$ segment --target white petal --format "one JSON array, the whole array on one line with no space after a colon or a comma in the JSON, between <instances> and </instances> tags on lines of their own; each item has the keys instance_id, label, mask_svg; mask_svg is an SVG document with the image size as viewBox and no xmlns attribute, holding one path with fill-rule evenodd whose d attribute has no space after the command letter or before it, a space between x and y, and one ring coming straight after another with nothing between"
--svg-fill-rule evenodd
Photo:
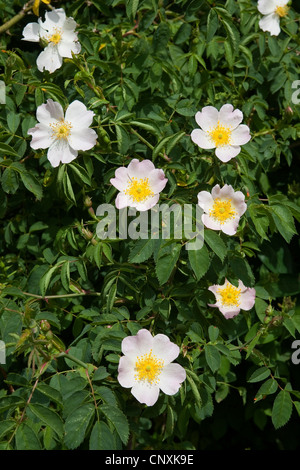
<instances>
[{"instance_id":1,"label":"white petal","mask_svg":"<svg viewBox=\"0 0 300 470\"><path fill-rule=\"evenodd\" d=\"M33 136L32 137L32 141L30 142L30 146L34 149L41 149L39 148L45 149L51 146L53 142L52 131L51 133L51 128L48 127L42 124L37 124L35 127L28 130L28 134Z\"/></svg>"},{"instance_id":2,"label":"white petal","mask_svg":"<svg viewBox=\"0 0 300 470\"><path fill-rule=\"evenodd\" d=\"M64 116L62 107L59 102L55 102L51 99L48 99L46 103L39 106L38 107L36 112L36 116L38 121L46 126L49 126L49 124L55 122L53 121L58 121L62 120Z\"/></svg>"},{"instance_id":3,"label":"white petal","mask_svg":"<svg viewBox=\"0 0 300 470\"><path fill-rule=\"evenodd\" d=\"M134 366L135 368L135 363L133 359L128 357L129 356L122 356L120 359L118 369L118 380L121 385L126 388L130 388L134 386L135 382L135 373Z\"/></svg>"},{"instance_id":4,"label":"white petal","mask_svg":"<svg viewBox=\"0 0 300 470\"><path fill-rule=\"evenodd\" d=\"M80 130L76 129L71 129L71 132L68 138L69 145L74 149L76 150L80 150L85 151L90 149L95 146L97 138L97 134L96 133L93 129L88 128Z\"/></svg>"},{"instance_id":5,"label":"white petal","mask_svg":"<svg viewBox=\"0 0 300 470\"><path fill-rule=\"evenodd\" d=\"M62 40L57 44L59 55L60 53L61 57L72 58L72 51L74 54L78 54L80 52L81 48L80 44L78 42L74 42Z\"/></svg>"},{"instance_id":6,"label":"white petal","mask_svg":"<svg viewBox=\"0 0 300 470\"><path fill-rule=\"evenodd\" d=\"M264 31L270 32L271 35L278 36L281 30L280 29L280 18L277 14L273 13L270 14L261 18L259 22L259 27Z\"/></svg>"},{"instance_id":7,"label":"white petal","mask_svg":"<svg viewBox=\"0 0 300 470\"><path fill-rule=\"evenodd\" d=\"M57 28L62 28L66 19L66 15L64 10L61 8L59 9L55 9L51 11L50 12L46 11L45 16L45 20L44 22L40 21L40 23L44 29L48 30L50 33Z\"/></svg>"},{"instance_id":8,"label":"white petal","mask_svg":"<svg viewBox=\"0 0 300 470\"><path fill-rule=\"evenodd\" d=\"M121 347L123 354L133 358L135 358L146 353L149 353L152 347L153 343L153 337L149 331L145 329L142 329L138 331L137 335L127 337L123 339Z\"/></svg>"},{"instance_id":9,"label":"white petal","mask_svg":"<svg viewBox=\"0 0 300 470\"><path fill-rule=\"evenodd\" d=\"M239 216L241 216L245 213L247 209L247 205L245 202L245 198L244 194L240 191L236 191L234 194L233 199L233 203L237 211Z\"/></svg>"},{"instance_id":10,"label":"white petal","mask_svg":"<svg viewBox=\"0 0 300 470\"><path fill-rule=\"evenodd\" d=\"M218 120L218 111L215 107L209 106L202 108L201 113L200 111L196 113L195 118L196 121L199 126L205 131L207 131L216 126L217 126Z\"/></svg>"},{"instance_id":11,"label":"white petal","mask_svg":"<svg viewBox=\"0 0 300 470\"><path fill-rule=\"evenodd\" d=\"M40 31L40 27L38 23L28 23L23 30L23 36L25 36L21 39L24 40L32 42L39 42L40 38L40 34L39 36Z\"/></svg>"},{"instance_id":12,"label":"white petal","mask_svg":"<svg viewBox=\"0 0 300 470\"><path fill-rule=\"evenodd\" d=\"M115 172L115 178L111 178L110 181L111 184L120 191L125 191L130 181L126 167L119 167Z\"/></svg>"},{"instance_id":13,"label":"white petal","mask_svg":"<svg viewBox=\"0 0 300 470\"><path fill-rule=\"evenodd\" d=\"M77 100L74 100L69 106L66 111L65 116L65 120L71 123L72 127L80 129L84 128L88 128L92 123L94 115L95 115L92 111L88 110L84 104Z\"/></svg>"},{"instance_id":14,"label":"white petal","mask_svg":"<svg viewBox=\"0 0 300 470\"><path fill-rule=\"evenodd\" d=\"M235 217L234 219L231 219L227 222L221 225L221 229L223 232L224 233L231 236L235 234L236 233L239 222L239 217Z\"/></svg>"},{"instance_id":15,"label":"white petal","mask_svg":"<svg viewBox=\"0 0 300 470\"><path fill-rule=\"evenodd\" d=\"M275 11L276 7L278 4L278 0L258 0L257 7L259 12L264 15L267 15Z\"/></svg>"},{"instance_id":16,"label":"white petal","mask_svg":"<svg viewBox=\"0 0 300 470\"><path fill-rule=\"evenodd\" d=\"M149 197L145 202L139 203L131 203L130 205L131 207L135 207L137 210L141 212L146 211L154 207L157 203L159 199L159 194L155 194L153 197Z\"/></svg>"},{"instance_id":17,"label":"white petal","mask_svg":"<svg viewBox=\"0 0 300 470\"><path fill-rule=\"evenodd\" d=\"M172 363L163 368L160 377L159 387L165 394L169 395L173 395L177 393L180 387L182 382L186 379L186 374L185 370L181 365Z\"/></svg>"},{"instance_id":18,"label":"white petal","mask_svg":"<svg viewBox=\"0 0 300 470\"><path fill-rule=\"evenodd\" d=\"M221 199L228 198L232 198L234 194L234 191L231 185L229 185L225 184L221 189L218 184L214 186L212 190L212 196L214 199L218 198L223 198Z\"/></svg>"},{"instance_id":19,"label":"white petal","mask_svg":"<svg viewBox=\"0 0 300 470\"><path fill-rule=\"evenodd\" d=\"M221 107L221 108L219 112L219 123L225 127L228 127L232 129L234 129L242 122L243 118L243 112L238 109L234 110L232 105L230 104L226 104Z\"/></svg>"},{"instance_id":20,"label":"white petal","mask_svg":"<svg viewBox=\"0 0 300 470\"><path fill-rule=\"evenodd\" d=\"M212 209L214 202L214 198L213 200L212 194L207 191L202 191L197 194L198 201L198 205L206 212L210 212L208 211Z\"/></svg>"},{"instance_id":21,"label":"white petal","mask_svg":"<svg viewBox=\"0 0 300 470\"><path fill-rule=\"evenodd\" d=\"M255 299L256 293L254 288L247 288L246 291L241 293L241 297L240 308L247 311L249 310L253 307L255 303Z\"/></svg>"},{"instance_id":22,"label":"white petal","mask_svg":"<svg viewBox=\"0 0 300 470\"><path fill-rule=\"evenodd\" d=\"M194 129L191 133L191 138L193 142L201 148L206 149L211 149L215 148L215 144L208 134L200 129Z\"/></svg>"},{"instance_id":23,"label":"white petal","mask_svg":"<svg viewBox=\"0 0 300 470\"><path fill-rule=\"evenodd\" d=\"M44 69L52 73L56 70L60 68L63 62L61 57L58 52L57 46L51 43L44 49L44 51L40 53L37 59L37 66L39 71L43 72L45 70Z\"/></svg>"},{"instance_id":24,"label":"white petal","mask_svg":"<svg viewBox=\"0 0 300 470\"><path fill-rule=\"evenodd\" d=\"M227 162L238 155L240 153L241 149L239 146L231 146L227 145L229 146L225 146L217 148L216 147L215 153L218 158L223 162L225 163Z\"/></svg>"},{"instance_id":25,"label":"white petal","mask_svg":"<svg viewBox=\"0 0 300 470\"><path fill-rule=\"evenodd\" d=\"M142 382L138 382L131 390L132 395L141 403L143 403L147 405L148 406L153 406L156 402L159 396L159 388L157 385L153 385L149 386L149 385Z\"/></svg>"},{"instance_id":26,"label":"white petal","mask_svg":"<svg viewBox=\"0 0 300 470\"><path fill-rule=\"evenodd\" d=\"M54 142L50 147L47 154L47 157L53 167L57 167L61 161L63 163L68 163L75 159L76 158L78 154L75 150L71 149L66 140L61 139Z\"/></svg>"},{"instance_id":27,"label":"white petal","mask_svg":"<svg viewBox=\"0 0 300 470\"><path fill-rule=\"evenodd\" d=\"M203 214L202 217L202 221L205 227L206 227L213 230L221 230L221 224L214 218L207 214Z\"/></svg>"},{"instance_id":28,"label":"white petal","mask_svg":"<svg viewBox=\"0 0 300 470\"><path fill-rule=\"evenodd\" d=\"M238 315L240 311L240 308L238 307L226 307L222 306L224 307L219 307L220 312L223 314L226 319L230 319Z\"/></svg>"},{"instance_id":29,"label":"white petal","mask_svg":"<svg viewBox=\"0 0 300 470\"><path fill-rule=\"evenodd\" d=\"M122 192L119 192L117 196L115 201L115 205L118 210L119 208L119 210L124 208L130 206L131 198Z\"/></svg>"},{"instance_id":30,"label":"white petal","mask_svg":"<svg viewBox=\"0 0 300 470\"><path fill-rule=\"evenodd\" d=\"M247 143L251 139L250 130L248 126L246 125L239 125L237 128L232 131L231 136L231 144L234 145L243 145Z\"/></svg>"},{"instance_id":31,"label":"white petal","mask_svg":"<svg viewBox=\"0 0 300 470\"><path fill-rule=\"evenodd\" d=\"M163 360L165 365L169 364L171 362L179 356L180 348L176 344L171 342L167 336L162 334L157 334L159 335L154 336L152 350L154 355L156 355L159 359Z\"/></svg>"}]
</instances>

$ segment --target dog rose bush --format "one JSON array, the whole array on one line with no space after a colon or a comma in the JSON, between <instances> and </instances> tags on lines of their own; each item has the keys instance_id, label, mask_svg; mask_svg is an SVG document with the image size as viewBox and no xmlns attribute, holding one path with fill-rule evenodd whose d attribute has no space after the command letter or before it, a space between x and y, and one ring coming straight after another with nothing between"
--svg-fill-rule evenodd
<instances>
[{"instance_id":1,"label":"dog rose bush","mask_svg":"<svg viewBox=\"0 0 300 470\"><path fill-rule=\"evenodd\" d=\"M299 6L296 2L277 1L149 0L0 1L0 363L0 450L220 450L224 449L293 450L298 447L300 404L300 335L299 230L300 210L299 150L300 125ZM154 215L160 216L161 224L153 224ZM185 230L188 222L197 229Z\"/></svg>"}]
</instances>

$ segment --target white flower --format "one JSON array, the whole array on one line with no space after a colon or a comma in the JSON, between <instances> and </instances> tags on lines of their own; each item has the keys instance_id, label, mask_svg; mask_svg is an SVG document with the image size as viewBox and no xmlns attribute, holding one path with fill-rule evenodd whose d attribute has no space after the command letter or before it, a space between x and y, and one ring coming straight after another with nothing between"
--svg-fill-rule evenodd
<instances>
[{"instance_id":1,"label":"white flower","mask_svg":"<svg viewBox=\"0 0 300 470\"><path fill-rule=\"evenodd\" d=\"M36 117L39 122L35 127L28 130L28 134L33 136L30 144L33 149L44 149L49 148L47 157L53 167L59 166L60 162L65 163L69 163L77 157L79 149L85 151L91 149L96 143L97 135L95 131L89 128L93 120L94 113L88 110L84 104L76 100L69 105L64 116L63 110L61 105L49 98L46 104L43 104L37 108Z\"/></svg>"},{"instance_id":2,"label":"white flower","mask_svg":"<svg viewBox=\"0 0 300 470\"><path fill-rule=\"evenodd\" d=\"M154 405L158 398L160 390L168 395L173 395L178 392L181 384L186 379L186 373L184 369L181 365L172 362L179 354L180 350L178 346L170 341L168 337L162 334L159 334L153 337L149 331L145 329L138 330L137 335L124 338L122 342L122 353L125 355L120 358L118 370L118 380L121 385L126 388L131 388L131 393L140 403L144 403L148 406Z\"/></svg>"},{"instance_id":3,"label":"white flower","mask_svg":"<svg viewBox=\"0 0 300 470\"><path fill-rule=\"evenodd\" d=\"M203 209L204 213L202 216L202 223L208 228L215 230L220 230L229 235L235 235L239 222L240 217L244 214L247 208L245 201L245 197L243 193L239 191L235 192L232 186L225 184L222 188L217 184L212 189L211 193L204 191L198 192L198 205Z\"/></svg>"},{"instance_id":4,"label":"white flower","mask_svg":"<svg viewBox=\"0 0 300 470\"><path fill-rule=\"evenodd\" d=\"M76 23L73 18L67 18L64 10L61 8L45 13L45 19L44 23L39 17L38 23L31 23L27 24L23 31L23 40L34 42L38 42L41 41L48 44L42 53L37 57L37 66L39 71L43 72L44 69L52 73L56 70L61 67L64 57L68 58L72 58L72 53L77 54L81 51L81 46L78 41L77 34L75 31Z\"/></svg>"},{"instance_id":5,"label":"white flower","mask_svg":"<svg viewBox=\"0 0 300 470\"><path fill-rule=\"evenodd\" d=\"M213 285L208 288L211 292L213 292L216 298L216 304L207 304L211 307L218 307L220 311L226 319L230 319L234 317L242 310L250 310L254 306L255 302L255 297L256 293L254 288L247 288L240 279L238 283L238 287L233 286L226 278L224 285Z\"/></svg>"},{"instance_id":6,"label":"white flower","mask_svg":"<svg viewBox=\"0 0 300 470\"><path fill-rule=\"evenodd\" d=\"M221 108L219 112L215 107L209 106L202 108L202 111L196 112L195 119L201 129L194 129L191 134L191 140L201 148L206 149L215 149L216 156L223 162L227 162L239 154L241 150L240 146L245 144L251 139L249 127L245 125L240 125L243 119L243 114L239 109L233 110L232 104L224 104Z\"/></svg>"},{"instance_id":7,"label":"white flower","mask_svg":"<svg viewBox=\"0 0 300 470\"><path fill-rule=\"evenodd\" d=\"M289 8L287 5L290 0L258 0L257 8L260 13L265 16L260 19L259 23L259 27L264 31L270 32L270 34L275 36L279 35L280 31L280 18L286 16L288 13Z\"/></svg>"},{"instance_id":8,"label":"white flower","mask_svg":"<svg viewBox=\"0 0 300 470\"><path fill-rule=\"evenodd\" d=\"M136 159L133 159L127 167L121 167L116 170L115 177L110 180L111 184L117 188L120 192L117 196L115 204L118 209L121 209L128 206L134 207L139 211L144 211L153 207L159 199L159 194L164 188L168 180L165 176L163 170L155 168L154 164L149 160L144 160L140 162Z\"/></svg>"}]
</instances>

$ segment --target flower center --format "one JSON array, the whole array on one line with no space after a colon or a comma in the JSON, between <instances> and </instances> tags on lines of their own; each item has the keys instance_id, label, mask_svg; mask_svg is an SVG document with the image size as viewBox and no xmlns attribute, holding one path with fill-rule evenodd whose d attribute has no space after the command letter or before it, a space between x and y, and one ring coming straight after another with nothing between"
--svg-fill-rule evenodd
<instances>
[{"instance_id":1,"label":"flower center","mask_svg":"<svg viewBox=\"0 0 300 470\"><path fill-rule=\"evenodd\" d=\"M231 141L231 128L223 126L223 125L219 123L219 121L218 120L217 126L208 131L208 133L210 137L213 141L216 147L220 147L222 146L229 145Z\"/></svg>"},{"instance_id":2,"label":"flower center","mask_svg":"<svg viewBox=\"0 0 300 470\"><path fill-rule=\"evenodd\" d=\"M148 178L141 178L139 179L135 177L131 177L131 181L128 185L126 191L125 189L125 194L129 195L135 203L136 202L141 202L145 201L148 197L155 195L154 194L149 184L149 182Z\"/></svg>"},{"instance_id":3,"label":"flower center","mask_svg":"<svg viewBox=\"0 0 300 470\"><path fill-rule=\"evenodd\" d=\"M218 198L216 198L213 205L212 209L209 211L209 215L215 219L222 224L223 224L229 219L235 218L237 215L237 213L234 208L231 202L231 199L224 199L222 200Z\"/></svg>"},{"instance_id":4,"label":"flower center","mask_svg":"<svg viewBox=\"0 0 300 470\"><path fill-rule=\"evenodd\" d=\"M159 376L162 370L164 365L164 361L159 359L153 354L151 349L150 352L141 356L137 357L135 365L135 369L136 373L134 378L139 381L145 381L151 384L157 384L159 381Z\"/></svg>"},{"instance_id":5,"label":"flower center","mask_svg":"<svg viewBox=\"0 0 300 470\"><path fill-rule=\"evenodd\" d=\"M289 10L288 6L284 5L286 6L277 6L275 10L275 12L279 17L283 17L287 15L288 14L288 10Z\"/></svg>"},{"instance_id":6,"label":"flower center","mask_svg":"<svg viewBox=\"0 0 300 470\"><path fill-rule=\"evenodd\" d=\"M222 305L227 306L234 306L238 307L240 304L240 296L241 290L230 284L228 284L224 287L218 289L217 292L221 297L221 301Z\"/></svg>"},{"instance_id":7,"label":"flower center","mask_svg":"<svg viewBox=\"0 0 300 470\"><path fill-rule=\"evenodd\" d=\"M48 35L47 40L50 42L54 43L56 46L61 40L62 32L60 28L55 28L54 33L52 35Z\"/></svg>"},{"instance_id":8,"label":"flower center","mask_svg":"<svg viewBox=\"0 0 300 470\"><path fill-rule=\"evenodd\" d=\"M61 120L54 123L51 123L50 126L52 128L53 132L53 137L60 140L61 139L67 139L70 134L70 133L72 126L71 124L63 119L61 119Z\"/></svg>"}]
</instances>

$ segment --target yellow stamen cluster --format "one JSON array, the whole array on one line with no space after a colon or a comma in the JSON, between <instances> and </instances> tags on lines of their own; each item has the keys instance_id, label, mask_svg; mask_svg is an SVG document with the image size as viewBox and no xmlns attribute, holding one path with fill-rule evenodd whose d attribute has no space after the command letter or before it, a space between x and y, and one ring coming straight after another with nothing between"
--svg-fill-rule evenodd
<instances>
[{"instance_id":1,"label":"yellow stamen cluster","mask_svg":"<svg viewBox=\"0 0 300 470\"><path fill-rule=\"evenodd\" d=\"M226 287L222 287L217 290L217 293L220 294L222 306L233 306L238 307L240 304L240 296L241 290L234 286L229 283L224 286Z\"/></svg>"},{"instance_id":2,"label":"yellow stamen cluster","mask_svg":"<svg viewBox=\"0 0 300 470\"><path fill-rule=\"evenodd\" d=\"M213 141L216 147L221 147L226 145L230 145L231 141L231 132L232 132L231 128L223 126L218 120L217 126L208 131L208 133L210 137Z\"/></svg>"},{"instance_id":3,"label":"yellow stamen cluster","mask_svg":"<svg viewBox=\"0 0 300 470\"><path fill-rule=\"evenodd\" d=\"M157 384L159 381L159 376L161 372L164 365L164 361L159 359L153 354L151 349L149 353L141 356L137 357L135 365L135 372L136 370L135 379L138 381L144 381L150 384Z\"/></svg>"},{"instance_id":4,"label":"yellow stamen cluster","mask_svg":"<svg viewBox=\"0 0 300 470\"><path fill-rule=\"evenodd\" d=\"M209 211L209 215L215 219L220 223L223 224L228 221L228 219L236 218L237 214L237 213L233 207L231 199L224 199L216 198L213 205L212 209Z\"/></svg>"},{"instance_id":5,"label":"yellow stamen cluster","mask_svg":"<svg viewBox=\"0 0 300 470\"><path fill-rule=\"evenodd\" d=\"M67 139L67 138L70 134L72 126L71 124L63 119L61 119L61 120L51 124L50 125L53 131L53 137L60 140L61 139Z\"/></svg>"},{"instance_id":6,"label":"yellow stamen cluster","mask_svg":"<svg viewBox=\"0 0 300 470\"><path fill-rule=\"evenodd\" d=\"M148 198L152 196L154 196L154 194L149 184L149 179L147 178L141 178L139 179L135 177L132 177L130 182L126 190L125 189L125 194L131 197L134 202L139 203L143 202L144 201Z\"/></svg>"},{"instance_id":7,"label":"yellow stamen cluster","mask_svg":"<svg viewBox=\"0 0 300 470\"><path fill-rule=\"evenodd\" d=\"M51 35L48 35L47 38L48 42L51 42L56 45L61 41L62 32L60 28L55 28L55 32Z\"/></svg>"},{"instance_id":8,"label":"yellow stamen cluster","mask_svg":"<svg viewBox=\"0 0 300 470\"><path fill-rule=\"evenodd\" d=\"M275 10L275 12L279 17L283 17L287 15L289 10L289 7L285 5L286 6L277 6Z\"/></svg>"}]
</instances>

